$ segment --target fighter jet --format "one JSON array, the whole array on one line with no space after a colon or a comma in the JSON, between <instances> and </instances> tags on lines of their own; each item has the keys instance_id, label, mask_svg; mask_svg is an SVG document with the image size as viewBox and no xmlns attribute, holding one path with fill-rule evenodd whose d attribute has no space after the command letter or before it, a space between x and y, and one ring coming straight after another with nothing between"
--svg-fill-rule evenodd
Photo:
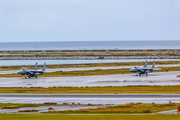
<instances>
[{"instance_id":1,"label":"fighter jet","mask_svg":"<svg viewBox=\"0 0 180 120\"><path fill-rule=\"evenodd\" d=\"M146 60L143 68L137 67L136 66L130 69L130 72L132 72L136 73L136 75L140 74L138 75L141 76L141 74L146 74L147 77L148 75L148 73L153 72L153 71L155 68L155 59L153 62L152 68L147 68L147 60Z\"/></svg>"},{"instance_id":2,"label":"fighter jet","mask_svg":"<svg viewBox=\"0 0 180 120\"><path fill-rule=\"evenodd\" d=\"M43 74L45 71L46 67L46 63L44 63L43 68L42 70L37 70L37 64L36 62L34 69L32 70L26 69L28 68L22 68L19 72L18 70L17 74L25 75L25 78L28 77L30 78L33 77L37 78L37 75L43 75Z\"/></svg>"}]
</instances>

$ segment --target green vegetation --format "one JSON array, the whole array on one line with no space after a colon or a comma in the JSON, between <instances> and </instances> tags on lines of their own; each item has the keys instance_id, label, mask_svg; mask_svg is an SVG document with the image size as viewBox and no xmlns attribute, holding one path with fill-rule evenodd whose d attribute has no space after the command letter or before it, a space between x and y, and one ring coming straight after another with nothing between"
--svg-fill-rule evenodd
<instances>
[{"instance_id":1,"label":"green vegetation","mask_svg":"<svg viewBox=\"0 0 180 120\"><path fill-rule=\"evenodd\" d=\"M0 57L14 57L12 56L19 57L51 57L72 56L178 56L180 51L179 49L167 50L168 49L160 50L150 50L146 49L148 50L52 50L44 51L46 50L40 51L42 50L32 51L0 51L1 54Z\"/></svg>"},{"instance_id":2,"label":"green vegetation","mask_svg":"<svg viewBox=\"0 0 180 120\"><path fill-rule=\"evenodd\" d=\"M0 103L0 108L5 109L17 109L23 107L33 107L46 106L53 105L57 105L57 103L50 102L46 102L44 103L34 104L20 103Z\"/></svg>"},{"instance_id":3,"label":"green vegetation","mask_svg":"<svg viewBox=\"0 0 180 120\"><path fill-rule=\"evenodd\" d=\"M40 94L72 94L176 94L174 93L180 94L180 86L176 85L178 86L130 86L120 87L122 86L114 87L110 87L112 86L106 87L51 87L47 88L37 87L26 88L20 87L1 87L0 89L0 93L29 93Z\"/></svg>"},{"instance_id":4,"label":"green vegetation","mask_svg":"<svg viewBox=\"0 0 180 120\"><path fill-rule=\"evenodd\" d=\"M101 67L116 66L143 66L144 64L144 62L124 62L120 63L104 63L90 64L86 64L80 65L82 64L77 64L61 65L47 65L47 69L50 68L48 69L63 68L69 68L84 67ZM30 69L32 69L35 67L33 66L3 66L5 67L1 67L0 70L0 71L13 70L19 70L23 67ZM156 61L156 65L160 65L173 64L180 64L180 61ZM42 65L40 65L39 64L38 69L42 69ZM149 62L146 64L151 65L152 65L152 62Z\"/></svg>"},{"instance_id":5,"label":"green vegetation","mask_svg":"<svg viewBox=\"0 0 180 120\"><path fill-rule=\"evenodd\" d=\"M41 115L19 114L0 114L0 119L3 120L34 120L65 120L180 120L180 115L160 115L162 114L154 115Z\"/></svg>"},{"instance_id":6,"label":"green vegetation","mask_svg":"<svg viewBox=\"0 0 180 120\"><path fill-rule=\"evenodd\" d=\"M100 108L88 109L73 110L59 111L54 111L44 112L47 113L55 113L72 114L109 114L116 113L120 114L125 113L123 114L136 113L154 113L156 112L170 110L177 109L177 105L178 107L180 104L180 103L173 103L169 102L168 104L159 104L151 103L153 104L139 103L129 103L121 105L113 106L109 106Z\"/></svg>"},{"instance_id":7,"label":"green vegetation","mask_svg":"<svg viewBox=\"0 0 180 120\"><path fill-rule=\"evenodd\" d=\"M18 103L0 103L0 108L5 109L17 109L23 107L38 107L41 105L39 104L32 104Z\"/></svg>"}]
</instances>

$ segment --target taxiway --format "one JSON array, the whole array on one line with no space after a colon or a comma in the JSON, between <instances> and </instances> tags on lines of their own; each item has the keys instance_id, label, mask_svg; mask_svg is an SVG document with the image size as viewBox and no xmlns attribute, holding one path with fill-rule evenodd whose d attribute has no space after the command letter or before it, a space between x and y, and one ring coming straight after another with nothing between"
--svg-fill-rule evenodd
<instances>
[{"instance_id":1,"label":"taxiway","mask_svg":"<svg viewBox=\"0 0 180 120\"><path fill-rule=\"evenodd\" d=\"M180 75L180 71L174 71L172 72L158 72L148 73L150 74L146 77L145 75L139 76L134 75L136 74L123 74L107 75L87 76L66 77L40 77L36 78L26 79L24 77L20 78L0 78L0 87L42 87L65 86L79 87L84 86L94 87L97 86L125 86L144 85L162 85L160 86L167 85L180 85L180 77L177 77L177 75Z\"/></svg>"},{"instance_id":2,"label":"taxiway","mask_svg":"<svg viewBox=\"0 0 180 120\"><path fill-rule=\"evenodd\" d=\"M132 102L135 103L141 102L142 103L153 103L151 102L160 103L168 103L169 101L174 102L179 102L180 100L180 94L0 94L0 103L37 103L50 102L54 102L60 104L61 104L64 102L70 104L73 102L75 103L88 104L88 103L95 104L123 104Z\"/></svg>"}]
</instances>

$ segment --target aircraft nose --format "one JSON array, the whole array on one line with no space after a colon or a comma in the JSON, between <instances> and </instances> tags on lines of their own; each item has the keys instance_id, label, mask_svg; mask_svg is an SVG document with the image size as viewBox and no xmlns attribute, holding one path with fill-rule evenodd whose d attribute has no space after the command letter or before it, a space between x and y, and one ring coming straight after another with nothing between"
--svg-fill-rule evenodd
<instances>
[{"instance_id":1,"label":"aircraft nose","mask_svg":"<svg viewBox=\"0 0 180 120\"><path fill-rule=\"evenodd\" d=\"M18 71L17 74L21 74L21 71Z\"/></svg>"},{"instance_id":2,"label":"aircraft nose","mask_svg":"<svg viewBox=\"0 0 180 120\"><path fill-rule=\"evenodd\" d=\"M133 72L135 72L135 70L136 69L132 68L128 71Z\"/></svg>"}]
</instances>

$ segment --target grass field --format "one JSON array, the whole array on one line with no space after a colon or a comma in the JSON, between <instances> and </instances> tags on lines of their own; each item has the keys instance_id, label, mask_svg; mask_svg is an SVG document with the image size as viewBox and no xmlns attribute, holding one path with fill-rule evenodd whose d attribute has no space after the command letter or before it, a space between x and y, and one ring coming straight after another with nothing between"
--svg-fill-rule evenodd
<instances>
[{"instance_id":1,"label":"grass field","mask_svg":"<svg viewBox=\"0 0 180 120\"><path fill-rule=\"evenodd\" d=\"M78 64L76 64L72 65L74 64L64 65L47 65L47 68L51 69L55 68L53 69L58 68L69 68L84 67L101 67L116 66L143 66L144 64L144 62L124 62L122 63L105 63L89 64L82 64L84 65ZM5 67L1 67L0 70L0 71L13 70L19 70L23 67L30 69L32 69L35 67L33 66L3 66ZM173 64L180 64L180 61L156 61L156 65L160 65ZM42 69L42 67L44 66L40 65L39 64L38 69ZM149 62L146 64L151 65L152 65L152 62Z\"/></svg>"},{"instance_id":2,"label":"grass field","mask_svg":"<svg viewBox=\"0 0 180 120\"><path fill-rule=\"evenodd\" d=\"M180 51L179 49L167 50L168 49L160 50L151 50L145 49L147 50L61 50L43 51L9 51L0 51L0 57L59 57L80 56L87 56L85 57L91 56L95 57L113 56L147 56L163 56L161 57L168 56L178 56Z\"/></svg>"},{"instance_id":3,"label":"grass field","mask_svg":"<svg viewBox=\"0 0 180 120\"><path fill-rule=\"evenodd\" d=\"M66 72L60 71L53 72L47 73L42 74L44 75L38 76L39 77L62 77L77 76L85 76L100 75L104 75L119 74L124 74L133 73L129 71L131 69L127 68L123 68L121 69L104 69L106 70L99 69L93 70L77 71L64 71ZM160 67L159 66L160 70L156 70L153 72L161 72L176 71L180 71L180 67L179 66L177 67ZM23 77L22 75L18 74L0 74L0 77Z\"/></svg>"},{"instance_id":4,"label":"grass field","mask_svg":"<svg viewBox=\"0 0 180 120\"><path fill-rule=\"evenodd\" d=\"M1 87L0 89L0 93L22 93L45 94L81 94L173 94L177 93L180 94L180 86L127 86L123 87L117 86L119 87L53 87L49 88L33 87L29 88L13 87Z\"/></svg>"},{"instance_id":5,"label":"grass field","mask_svg":"<svg viewBox=\"0 0 180 120\"><path fill-rule=\"evenodd\" d=\"M154 113L162 111L172 110L177 109L178 106L180 106L180 103L170 103L172 102L165 104L159 104L151 103L153 104L139 103L130 103L114 106L109 106L101 108L89 109L72 110L58 111L54 111L44 112L47 113L53 113L70 114L115 114L113 113L120 114L130 114L134 113L132 114L147 113Z\"/></svg>"},{"instance_id":6,"label":"grass field","mask_svg":"<svg viewBox=\"0 0 180 120\"><path fill-rule=\"evenodd\" d=\"M36 104L26 103L0 103L0 108L5 109L17 109L23 107L33 107L46 106L51 105L55 105L58 103L49 102L45 102L47 103L40 103L38 104L34 103Z\"/></svg>"},{"instance_id":7,"label":"grass field","mask_svg":"<svg viewBox=\"0 0 180 120\"><path fill-rule=\"evenodd\" d=\"M20 108L23 107L37 107L41 105L39 104L32 104L18 103L0 103L0 108L14 109Z\"/></svg>"},{"instance_id":8,"label":"grass field","mask_svg":"<svg viewBox=\"0 0 180 120\"><path fill-rule=\"evenodd\" d=\"M3 120L180 120L180 115L37 115L21 114L0 114L0 119Z\"/></svg>"}]
</instances>

